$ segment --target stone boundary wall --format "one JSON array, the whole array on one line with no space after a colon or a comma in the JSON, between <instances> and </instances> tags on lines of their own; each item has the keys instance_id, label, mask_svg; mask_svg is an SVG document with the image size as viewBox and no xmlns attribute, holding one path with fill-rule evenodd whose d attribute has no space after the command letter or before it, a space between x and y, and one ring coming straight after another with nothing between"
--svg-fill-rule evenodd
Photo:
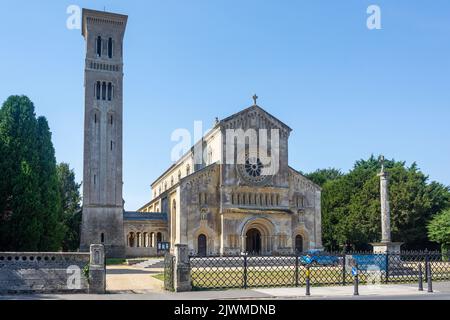
<instances>
[{"instance_id":1,"label":"stone boundary wall","mask_svg":"<svg viewBox=\"0 0 450 320\"><path fill-rule=\"evenodd\" d=\"M0 252L0 294L35 293L90 293L90 287L97 284L87 278L91 277L92 261L92 249L90 253L60 253L38 252L29 253L27 252ZM101 276L104 282L105 271ZM104 263L102 263L104 270Z\"/></svg>"}]
</instances>

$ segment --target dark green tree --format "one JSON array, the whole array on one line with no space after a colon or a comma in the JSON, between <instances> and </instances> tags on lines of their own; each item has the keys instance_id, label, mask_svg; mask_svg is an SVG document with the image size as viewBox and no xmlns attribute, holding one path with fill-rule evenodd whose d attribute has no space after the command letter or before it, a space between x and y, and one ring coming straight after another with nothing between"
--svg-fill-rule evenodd
<instances>
[{"instance_id":1,"label":"dark green tree","mask_svg":"<svg viewBox=\"0 0 450 320\"><path fill-rule=\"evenodd\" d=\"M443 252L448 252L450 249L450 209L447 209L436 215L433 218L428 225L428 233L430 240L434 241L440 244Z\"/></svg>"},{"instance_id":2,"label":"dark green tree","mask_svg":"<svg viewBox=\"0 0 450 320\"><path fill-rule=\"evenodd\" d=\"M26 96L11 96L5 102L0 110L0 143L2 150L2 159L0 163L0 250L34 251L39 250L60 250L63 236L62 230L60 201L56 176L56 167L53 147L51 141L51 135L45 118L36 119L34 105Z\"/></svg>"},{"instance_id":3,"label":"dark green tree","mask_svg":"<svg viewBox=\"0 0 450 320\"><path fill-rule=\"evenodd\" d=\"M70 169L69 165L66 163L60 163L57 167L57 172L59 184L59 191L62 205L63 215L63 222L66 229L65 236L63 243L63 251L75 251L79 248L80 238L81 212L81 205L80 184L76 183L74 171Z\"/></svg>"},{"instance_id":4,"label":"dark green tree","mask_svg":"<svg viewBox=\"0 0 450 320\"><path fill-rule=\"evenodd\" d=\"M313 182L320 186L323 186L327 181L331 180L335 180L343 176L343 173L338 169L332 168L328 168L330 169L319 169L314 172L304 175Z\"/></svg>"},{"instance_id":5,"label":"dark green tree","mask_svg":"<svg viewBox=\"0 0 450 320\"><path fill-rule=\"evenodd\" d=\"M34 112L34 106L28 98L24 97L12 96L5 102L0 110L0 138L2 142L4 151L2 158L1 176L3 189L0 207L2 211L1 236L1 246L3 250L27 250L34 251L39 249L40 236L42 233L43 225L38 213L41 209L39 183L37 171L39 160L35 142L37 137L37 123Z\"/></svg>"},{"instance_id":6,"label":"dark green tree","mask_svg":"<svg viewBox=\"0 0 450 320\"><path fill-rule=\"evenodd\" d=\"M379 178L377 174L380 168L377 158L373 156L366 160L358 160L351 172L336 178L329 179L323 184L322 197L323 235L324 245L329 249L370 249L369 243L379 241L381 230L380 213ZM435 182L428 183L428 177L421 172L414 163L408 168L405 163L392 160L385 163L386 168L390 176L390 184L391 224L393 241L405 242L405 248L415 248L427 246L432 246L427 237L426 225L431 218L450 204L450 193L449 188Z\"/></svg>"},{"instance_id":7,"label":"dark green tree","mask_svg":"<svg viewBox=\"0 0 450 320\"><path fill-rule=\"evenodd\" d=\"M51 139L51 134L47 120L43 117L37 118L37 138L36 145L38 150L39 162L38 172L41 196L41 201L40 220L46 222L41 235L39 248L52 251L61 250L61 244L64 237L64 226L62 222L63 216L62 217L61 200L59 190L59 184L56 165L55 151Z\"/></svg>"}]
</instances>

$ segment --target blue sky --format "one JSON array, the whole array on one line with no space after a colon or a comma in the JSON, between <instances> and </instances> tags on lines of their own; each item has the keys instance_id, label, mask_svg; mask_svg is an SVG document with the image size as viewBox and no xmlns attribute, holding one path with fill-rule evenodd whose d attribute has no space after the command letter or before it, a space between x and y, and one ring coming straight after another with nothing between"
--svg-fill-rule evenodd
<instances>
[{"instance_id":1,"label":"blue sky","mask_svg":"<svg viewBox=\"0 0 450 320\"><path fill-rule=\"evenodd\" d=\"M449 0L419 1L344 0L340 1L313 0L309 1L204 0L114 1L6 1L2 0L0 67L0 98L2 102L11 94L25 94L34 101L37 114L46 116L49 121L58 160L70 163L80 181L82 176L84 41L79 30L66 29L66 8L72 4L93 9L112 11L130 15L125 37L124 138L124 195L127 210L136 209L150 199L150 184L170 163L170 153L175 143L170 140L171 134L177 128L193 129L194 120L202 120L207 127L217 115L221 119L250 105L253 93L259 94L259 105L289 125L294 130L290 139L290 165L307 173L318 168L336 167L346 171L359 159L382 153L387 157L416 163L432 179L450 185L450 4ZM371 3L381 7L382 30L368 30L366 26L367 8Z\"/></svg>"}]
</instances>

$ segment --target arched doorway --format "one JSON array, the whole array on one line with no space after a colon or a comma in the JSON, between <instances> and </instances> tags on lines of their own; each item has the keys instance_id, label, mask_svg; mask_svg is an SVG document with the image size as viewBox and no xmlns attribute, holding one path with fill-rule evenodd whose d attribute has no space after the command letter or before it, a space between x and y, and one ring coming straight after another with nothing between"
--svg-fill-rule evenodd
<instances>
[{"instance_id":1,"label":"arched doorway","mask_svg":"<svg viewBox=\"0 0 450 320\"><path fill-rule=\"evenodd\" d=\"M129 247L134 247L135 245L135 236L133 232L131 232L129 236Z\"/></svg>"},{"instance_id":2,"label":"arched doorway","mask_svg":"<svg viewBox=\"0 0 450 320\"><path fill-rule=\"evenodd\" d=\"M159 231L157 234L157 243L163 242L162 241L162 235Z\"/></svg>"},{"instance_id":3,"label":"arched doorway","mask_svg":"<svg viewBox=\"0 0 450 320\"><path fill-rule=\"evenodd\" d=\"M295 238L295 250L298 254L299 253L303 252L303 237L301 235L297 235Z\"/></svg>"},{"instance_id":4,"label":"arched doorway","mask_svg":"<svg viewBox=\"0 0 450 320\"><path fill-rule=\"evenodd\" d=\"M248 230L246 234L246 249L248 253L253 254L261 254L261 234L259 230L254 228L249 230Z\"/></svg>"},{"instance_id":5,"label":"arched doorway","mask_svg":"<svg viewBox=\"0 0 450 320\"><path fill-rule=\"evenodd\" d=\"M207 254L207 239L206 235L202 234L201 233L198 237L198 255L202 257L205 257Z\"/></svg>"}]
</instances>

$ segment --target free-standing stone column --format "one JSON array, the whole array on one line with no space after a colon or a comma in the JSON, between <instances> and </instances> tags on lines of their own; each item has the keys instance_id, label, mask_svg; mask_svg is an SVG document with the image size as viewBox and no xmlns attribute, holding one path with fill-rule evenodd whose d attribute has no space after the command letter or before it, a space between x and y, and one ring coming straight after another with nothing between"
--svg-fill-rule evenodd
<instances>
[{"instance_id":1,"label":"free-standing stone column","mask_svg":"<svg viewBox=\"0 0 450 320\"><path fill-rule=\"evenodd\" d=\"M380 178L380 188L381 210L381 221L382 237L381 242L391 242L391 236L390 215L390 207L388 189L388 185L389 181L388 177L388 173L384 171L384 167L383 169L378 175Z\"/></svg>"},{"instance_id":2,"label":"free-standing stone column","mask_svg":"<svg viewBox=\"0 0 450 320\"><path fill-rule=\"evenodd\" d=\"M90 253L89 276L89 293L100 294L105 293L106 289L106 282L105 251L104 246L100 244L94 244L90 246Z\"/></svg>"},{"instance_id":3,"label":"free-standing stone column","mask_svg":"<svg viewBox=\"0 0 450 320\"><path fill-rule=\"evenodd\" d=\"M389 177L387 172L385 172L384 163L384 158L382 155L380 158L382 166L381 167L381 171L378 175L380 178L380 190L381 212L381 242L377 243L372 243L374 253L399 253L403 243L399 242L391 242L391 233L390 214L389 191Z\"/></svg>"}]
</instances>

